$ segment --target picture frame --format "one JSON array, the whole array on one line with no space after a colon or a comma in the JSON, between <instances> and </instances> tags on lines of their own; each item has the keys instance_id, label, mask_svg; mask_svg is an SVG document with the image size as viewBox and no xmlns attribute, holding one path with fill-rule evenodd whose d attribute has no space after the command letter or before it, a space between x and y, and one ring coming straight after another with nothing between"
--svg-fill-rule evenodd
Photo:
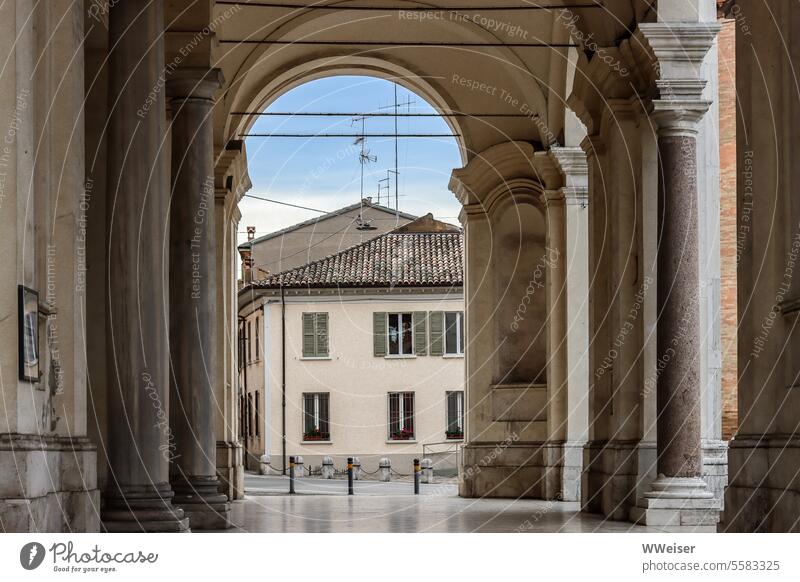
<instances>
[{"instance_id":1,"label":"picture frame","mask_svg":"<svg viewBox=\"0 0 800 582\"><path fill-rule=\"evenodd\" d=\"M38 323L38 310L39 296L38 291L19 284L18 289L18 311L19 317L18 340L19 368L19 377L21 381L38 382L40 378L39 360L40 353Z\"/></svg>"}]
</instances>

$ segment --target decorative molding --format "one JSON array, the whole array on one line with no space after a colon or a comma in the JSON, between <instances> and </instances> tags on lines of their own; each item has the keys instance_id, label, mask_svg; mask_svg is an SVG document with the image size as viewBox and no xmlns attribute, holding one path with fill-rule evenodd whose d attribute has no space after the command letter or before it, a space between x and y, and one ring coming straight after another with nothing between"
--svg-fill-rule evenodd
<instances>
[{"instance_id":1,"label":"decorative molding","mask_svg":"<svg viewBox=\"0 0 800 582\"><path fill-rule=\"evenodd\" d=\"M533 164L534 148L531 143L519 141L510 141L492 146L473 157L467 165L452 172L449 188L464 207L478 203L488 206L488 200L498 188L510 189L510 183L518 179L528 180L534 186L538 184L537 174Z\"/></svg>"}]
</instances>

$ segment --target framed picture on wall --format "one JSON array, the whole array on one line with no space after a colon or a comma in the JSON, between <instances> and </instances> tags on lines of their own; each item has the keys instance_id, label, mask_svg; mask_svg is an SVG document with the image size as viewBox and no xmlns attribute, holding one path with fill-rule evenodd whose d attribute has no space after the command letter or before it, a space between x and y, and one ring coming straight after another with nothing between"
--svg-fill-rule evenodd
<instances>
[{"instance_id":1,"label":"framed picture on wall","mask_svg":"<svg viewBox=\"0 0 800 582\"><path fill-rule=\"evenodd\" d=\"M19 318L19 371L20 379L36 383L39 379L39 347L38 324L38 292L24 286L20 285L18 306Z\"/></svg>"}]
</instances>

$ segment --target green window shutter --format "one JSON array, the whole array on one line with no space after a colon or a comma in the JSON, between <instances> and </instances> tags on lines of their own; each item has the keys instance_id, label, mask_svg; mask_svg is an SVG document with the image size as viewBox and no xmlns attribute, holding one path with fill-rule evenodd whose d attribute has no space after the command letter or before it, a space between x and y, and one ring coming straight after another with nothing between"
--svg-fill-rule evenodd
<instances>
[{"instance_id":1,"label":"green window shutter","mask_svg":"<svg viewBox=\"0 0 800 582\"><path fill-rule=\"evenodd\" d=\"M386 356L387 350L387 329L386 312L373 312L373 326L374 356L377 357L382 357Z\"/></svg>"},{"instance_id":2,"label":"green window shutter","mask_svg":"<svg viewBox=\"0 0 800 582\"><path fill-rule=\"evenodd\" d=\"M302 313L302 332L303 336L302 341L302 357L313 357L316 355L315 336L315 313Z\"/></svg>"},{"instance_id":3,"label":"green window shutter","mask_svg":"<svg viewBox=\"0 0 800 582\"><path fill-rule=\"evenodd\" d=\"M415 352L417 356L427 356L427 312L413 312L412 317L412 325L414 334Z\"/></svg>"},{"instance_id":4,"label":"green window shutter","mask_svg":"<svg viewBox=\"0 0 800 582\"><path fill-rule=\"evenodd\" d=\"M328 340L329 335L328 332L328 313L326 312L316 313L316 355L319 357L328 357L329 353Z\"/></svg>"},{"instance_id":5,"label":"green window shutter","mask_svg":"<svg viewBox=\"0 0 800 582\"><path fill-rule=\"evenodd\" d=\"M444 343L443 339L444 325L444 316L443 312L437 311L429 313L430 337L430 356L442 356L444 351Z\"/></svg>"}]
</instances>

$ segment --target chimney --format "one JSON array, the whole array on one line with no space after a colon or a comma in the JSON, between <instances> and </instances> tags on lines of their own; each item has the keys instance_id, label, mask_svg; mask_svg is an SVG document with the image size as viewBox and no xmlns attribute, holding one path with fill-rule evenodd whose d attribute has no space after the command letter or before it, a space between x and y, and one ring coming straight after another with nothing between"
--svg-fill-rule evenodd
<instances>
[{"instance_id":1,"label":"chimney","mask_svg":"<svg viewBox=\"0 0 800 582\"><path fill-rule=\"evenodd\" d=\"M256 228L255 226L248 226L246 227L247 231L247 242L251 241L255 238Z\"/></svg>"}]
</instances>

